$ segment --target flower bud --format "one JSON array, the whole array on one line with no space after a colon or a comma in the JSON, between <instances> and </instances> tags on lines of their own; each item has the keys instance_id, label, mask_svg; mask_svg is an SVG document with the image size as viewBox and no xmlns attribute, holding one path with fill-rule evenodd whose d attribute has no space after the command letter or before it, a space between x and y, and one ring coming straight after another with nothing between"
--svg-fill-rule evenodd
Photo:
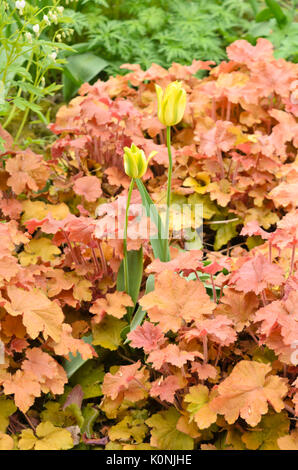
<instances>
[{"instance_id":1,"label":"flower bud","mask_svg":"<svg viewBox=\"0 0 298 470\"><path fill-rule=\"evenodd\" d=\"M17 0L15 4L15 7L19 10L21 15L23 14L23 10L24 10L26 4L25 0Z\"/></svg>"},{"instance_id":2,"label":"flower bud","mask_svg":"<svg viewBox=\"0 0 298 470\"><path fill-rule=\"evenodd\" d=\"M147 160L144 151L140 149L133 143L130 148L128 147L124 147L124 166L125 172L129 177L134 178L140 178L146 173L148 165L149 160L157 153L156 151L152 152Z\"/></svg>"},{"instance_id":3,"label":"flower bud","mask_svg":"<svg viewBox=\"0 0 298 470\"><path fill-rule=\"evenodd\" d=\"M181 82L175 81L168 85L164 91L163 91L161 87L155 84L158 102L158 117L161 123L167 126L173 126L177 124L182 120L184 113L186 105L186 93L182 86Z\"/></svg>"},{"instance_id":4,"label":"flower bud","mask_svg":"<svg viewBox=\"0 0 298 470\"><path fill-rule=\"evenodd\" d=\"M35 24L35 26L34 24L32 28L33 30L36 34L37 35L38 35L40 30L39 25L40 24Z\"/></svg>"}]
</instances>

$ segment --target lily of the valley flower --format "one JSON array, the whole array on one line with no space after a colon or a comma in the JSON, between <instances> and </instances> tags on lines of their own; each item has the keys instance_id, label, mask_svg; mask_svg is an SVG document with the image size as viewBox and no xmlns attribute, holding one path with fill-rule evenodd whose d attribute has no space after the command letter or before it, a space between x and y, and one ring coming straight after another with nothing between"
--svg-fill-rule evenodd
<instances>
[{"instance_id":1,"label":"lily of the valley flower","mask_svg":"<svg viewBox=\"0 0 298 470\"><path fill-rule=\"evenodd\" d=\"M34 24L32 28L35 34L38 35L40 30L39 25L40 24Z\"/></svg>"},{"instance_id":2,"label":"lily of the valley flower","mask_svg":"<svg viewBox=\"0 0 298 470\"><path fill-rule=\"evenodd\" d=\"M128 147L124 147L124 165L125 173L130 177L135 179L140 178L146 173L148 165L149 160L158 152L155 151L151 152L147 160L144 151L139 148L133 143L130 148Z\"/></svg>"},{"instance_id":3,"label":"lily of the valley flower","mask_svg":"<svg viewBox=\"0 0 298 470\"><path fill-rule=\"evenodd\" d=\"M16 8L20 11L20 14L22 14L26 4L25 0L17 0L15 4Z\"/></svg>"},{"instance_id":4,"label":"lily of the valley flower","mask_svg":"<svg viewBox=\"0 0 298 470\"><path fill-rule=\"evenodd\" d=\"M182 83L178 81L174 81L168 85L164 91L163 91L161 87L155 84L158 102L158 118L163 125L167 126L173 126L179 123L182 119L185 111L186 103L186 91L182 87Z\"/></svg>"}]
</instances>

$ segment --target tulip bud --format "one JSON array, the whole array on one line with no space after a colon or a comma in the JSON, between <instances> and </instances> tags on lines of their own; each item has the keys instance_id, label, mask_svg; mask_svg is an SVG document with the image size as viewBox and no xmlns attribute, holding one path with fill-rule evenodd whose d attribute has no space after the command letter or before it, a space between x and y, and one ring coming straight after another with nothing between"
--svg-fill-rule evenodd
<instances>
[{"instance_id":1,"label":"tulip bud","mask_svg":"<svg viewBox=\"0 0 298 470\"><path fill-rule=\"evenodd\" d=\"M155 84L158 102L158 117L161 123L167 126L173 126L177 124L182 120L184 113L186 105L186 93L182 86L181 82L175 81L168 85L164 92L161 87Z\"/></svg>"},{"instance_id":2,"label":"tulip bud","mask_svg":"<svg viewBox=\"0 0 298 470\"><path fill-rule=\"evenodd\" d=\"M147 160L144 151L140 149L133 143L130 148L124 146L124 164L125 172L129 177L134 178L140 178L146 173L148 165L149 160L157 153L156 151L152 152Z\"/></svg>"}]
</instances>

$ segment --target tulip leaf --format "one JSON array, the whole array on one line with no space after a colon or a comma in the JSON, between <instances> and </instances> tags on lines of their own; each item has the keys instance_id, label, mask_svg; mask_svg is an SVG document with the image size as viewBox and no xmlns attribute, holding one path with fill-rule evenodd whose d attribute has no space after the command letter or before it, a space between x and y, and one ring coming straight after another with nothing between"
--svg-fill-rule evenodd
<instances>
[{"instance_id":1,"label":"tulip leaf","mask_svg":"<svg viewBox=\"0 0 298 470\"><path fill-rule=\"evenodd\" d=\"M67 375L67 376L69 380L77 370L84 364L85 364L88 359L84 360L79 352L74 356L71 352L70 355L68 356L70 356L69 360L64 359L63 363L63 367ZM90 335L82 337L83 341L89 344L92 344L92 336L90 333Z\"/></svg>"},{"instance_id":2,"label":"tulip leaf","mask_svg":"<svg viewBox=\"0 0 298 470\"><path fill-rule=\"evenodd\" d=\"M170 260L169 247L168 240L163 238L162 235L164 232L162 222L155 205L142 181L140 179L136 179L136 183L138 188L141 195L143 205L145 208L147 216L148 216L157 228L158 232L158 238L150 238L151 245L154 253L155 258L159 258L161 261L165 262Z\"/></svg>"},{"instance_id":3,"label":"tulip leaf","mask_svg":"<svg viewBox=\"0 0 298 470\"><path fill-rule=\"evenodd\" d=\"M129 286L129 291L128 293L131 297L134 303L136 304L138 297L142 278L143 272L143 254L142 247L138 250L131 250L127 252L128 258L128 264ZM124 267L123 260L118 271L117 280L117 291L125 291L124 282Z\"/></svg>"},{"instance_id":4,"label":"tulip leaf","mask_svg":"<svg viewBox=\"0 0 298 470\"><path fill-rule=\"evenodd\" d=\"M287 22L287 17L280 6L278 2L274 0L265 0L268 7L271 11L276 20L276 21L280 27L284 26Z\"/></svg>"},{"instance_id":5,"label":"tulip leaf","mask_svg":"<svg viewBox=\"0 0 298 470\"><path fill-rule=\"evenodd\" d=\"M101 58L90 52L86 52L82 54L77 54L67 57L67 63L64 67L63 80L63 93L65 101L69 101L73 97L80 87L84 82L88 82L101 72L108 64L105 60Z\"/></svg>"}]
</instances>

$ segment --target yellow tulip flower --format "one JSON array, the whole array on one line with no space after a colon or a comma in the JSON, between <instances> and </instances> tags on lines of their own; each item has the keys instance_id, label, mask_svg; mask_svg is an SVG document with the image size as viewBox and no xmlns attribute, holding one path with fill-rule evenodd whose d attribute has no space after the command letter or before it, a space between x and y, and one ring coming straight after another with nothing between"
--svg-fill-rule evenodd
<instances>
[{"instance_id":1,"label":"yellow tulip flower","mask_svg":"<svg viewBox=\"0 0 298 470\"><path fill-rule=\"evenodd\" d=\"M167 126L173 126L179 123L182 119L185 111L186 103L186 91L182 87L182 83L178 81L174 81L168 85L164 91L163 91L161 87L155 84L158 102L158 117L161 123Z\"/></svg>"},{"instance_id":2,"label":"yellow tulip flower","mask_svg":"<svg viewBox=\"0 0 298 470\"><path fill-rule=\"evenodd\" d=\"M152 151L147 160L144 151L139 148L133 143L130 148L128 147L124 147L124 165L125 173L130 177L135 179L140 178L146 173L148 165L149 160L158 152Z\"/></svg>"}]
</instances>

